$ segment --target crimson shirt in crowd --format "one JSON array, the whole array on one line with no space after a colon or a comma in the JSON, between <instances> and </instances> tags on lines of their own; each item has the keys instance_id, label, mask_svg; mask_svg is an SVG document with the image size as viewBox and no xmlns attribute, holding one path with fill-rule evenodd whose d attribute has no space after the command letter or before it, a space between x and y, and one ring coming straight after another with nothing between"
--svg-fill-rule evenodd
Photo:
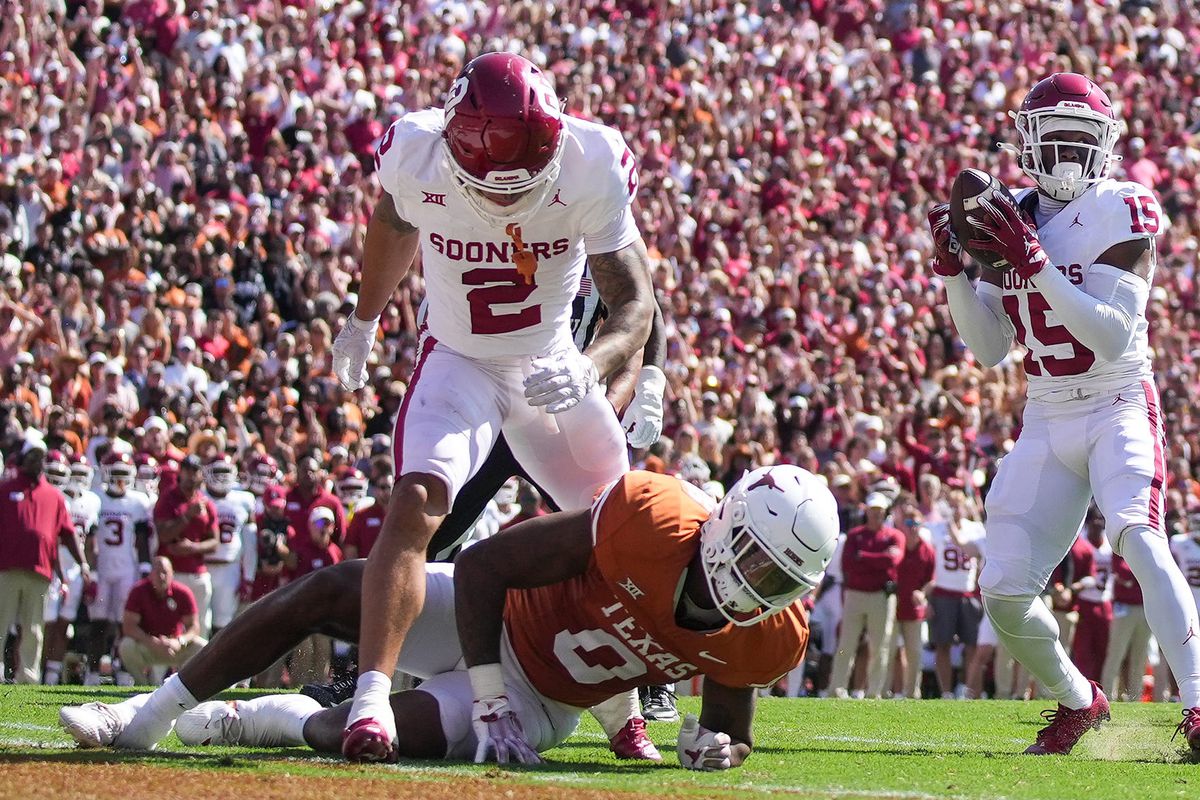
<instances>
[{"instance_id":1,"label":"crimson shirt in crowd","mask_svg":"<svg viewBox=\"0 0 1200 800\"><path fill-rule=\"evenodd\" d=\"M1143 605L1144 601L1142 591L1126 560L1114 553L1112 561L1113 591L1113 602L1131 605Z\"/></svg>"},{"instance_id":2,"label":"crimson shirt in crowd","mask_svg":"<svg viewBox=\"0 0 1200 800\"><path fill-rule=\"evenodd\" d=\"M184 529L181 538L197 542L219 535L218 519L215 505L211 500L197 491L194 496L198 496L204 503L205 511L190 520ZM163 493L155 507L154 514L155 523L183 518L192 498L185 497L177 486ZM168 544L160 542L157 554L169 558L176 573L197 574L207 571L204 554L188 555L172 555Z\"/></svg>"},{"instance_id":3,"label":"crimson shirt in crowd","mask_svg":"<svg viewBox=\"0 0 1200 800\"><path fill-rule=\"evenodd\" d=\"M328 546L322 548L316 545L309 534L306 527L302 533L297 533L289 540L288 547L296 557L296 566L289 571L290 578L294 580L309 573L341 562L343 558L341 550L338 545L331 542Z\"/></svg>"},{"instance_id":4,"label":"crimson shirt in crowd","mask_svg":"<svg viewBox=\"0 0 1200 800\"><path fill-rule=\"evenodd\" d=\"M898 529L885 525L877 531L872 531L864 524L848 531L842 557L844 588L864 592L876 592L883 591L887 582L897 580L899 565L903 557L905 542L904 534ZM894 555L887 552L892 547L897 548L898 553Z\"/></svg>"},{"instance_id":5,"label":"crimson shirt in crowd","mask_svg":"<svg viewBox=\"0 0 1200 800\"><path fill-rule=\"evenodd\" d=\"M132 585L124 610L138 614L140 618L139 627L150 636L178 637L185 632L183 618L197 614L197 605L193 594L189 588L178 582L172 580L168 586L166 595L161 597L156 593L150 578L145 578Z\"/></svg>"},{"instance_id":6,"label":"crimson shirt in crowd","mask_svg":"<svg viewBox=\"0 0 1200 800\"><path fill-rule=\"evenodd\" d=\"M0 570L25 570L35 572L50 581L57 556L59 538L74 536L74 528L62 493L47 482L43 475L33 481L21 473L0 484Z\"/></svg>"},{"instance_id":7,"label":"crimson shirt in crowd","mask_svg":"<svg viewBox=\"0 0 1200 800\"><path fill-rule=\"evenodd\" d=\"M251 601L259 599L282 585L286 570L270 573L264 571L263 566L275 567L283 563L283 557L279 555L277 545L280 540L289 548L295 536L295 531L286 519L276 519L264 514L259 514L257 523L258 545L258 568L251 590Z\"/></svg>"},{"instance_id":8,"label":"crimson shirt in crowd","mask_svg":"<svg viewBox=\"0 0 1200 800\"><path fill-rule=\"evenodd\" d=\"M346 520L344 507L339 499L323 486L311 495L304 492L297 486L288 491L286 499L286 512L288 520L295 531L307 534L309 518L313 509L323 506L332 510L335 518L332 542L337 543L344 541L346 533Z\"/></svg>"},{"instance_id":9,"label":"crimson shirt in crowd","mask_svg":"<svg viewBox=\"0 0 1200 800\"><path fill-rule=\"evenodd\" d=\"M1093 546L1083 537L1077 537L1066 557L1059 564L1052 573L1050 580L1051 588L1058 583L1068 587L1076 582L1089 575L1095 576L1095 552ZM1074 603L1073 596L1068 605L1064 605L1056 599L1053 603L1053 610L1058 611L1071 611Z\"/></svg>"},{"instance_id":10,"label":"crimson shirt in crowd","mask_svg":"<svg viewBox=\"0 0 1200 800\"><path fill-rule=\"evenodd\" d=\"M358 548L358 558L366 558L369 554L379 536L387 510L387 504L376 502L367 508L356 512L348 527L344 543L346 547L353 545Z\"/></svg>"},{"instance_id":11,"label":"crimson shirt in crowd","mask_svg":"<svg viewBox=\"0 0 1200 800\"><path fill-rule=\"evenodd\" d=\"M918 539L915 547L905 550L897 571L897 621L913 621L925 619L927 604L917 608L913 600L913 592L920 589L932 580L935 569L936 552L931 544L923 539Z\"/></svg>"}]
</instances>

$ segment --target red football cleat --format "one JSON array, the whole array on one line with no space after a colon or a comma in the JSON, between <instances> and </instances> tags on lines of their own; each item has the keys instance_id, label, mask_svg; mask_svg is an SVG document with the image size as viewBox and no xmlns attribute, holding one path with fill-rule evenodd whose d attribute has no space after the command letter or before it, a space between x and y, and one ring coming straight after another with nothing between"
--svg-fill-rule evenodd
<instances>
[{"instance_id":1,"label":"red football cleat","mask_svg":"<svg viewBox=\"0 0 1200 800\"><path fill-rule=\"evenodd\" d=\"M1177 727L1172 739L1177 735L1183 734L1193 754L1200 757L1200 707L1183 708L1183 719Z\"/></svg>"},{"instance_id":2,"label":"red football cleat","mask_svg":"<svg viewBox=\"0 0 1200 800\"><path fill-rule=\"evenodd\" d=\"M619 732L610 739L610 748L619 759L647 760L657 762L663 761L661 755L646 733L646 724L644 719L635 716L630 718Z\"/></svg>"},{"instance_id":3,"label":"red football cleat","mask_svg":"<svg viewBox=\"0 0 1200 800\"><path fill-rule=\"evenodd\" d=\"M392 762L398 759L397 747L390 741L390 736L383 725L373 719L364 718L358 720L343 731L342 750L343 755L348 761L363 762Z\"/></svg>"},{"instance_id":4,"label":"red football cleat","mask_svg":"<svg viewBox=\"0 0 1200 800\"><path fill-rule=\"evenodd\" d=\"M1025 750L1025 754L1041 755L1052 754L1069 754L1075 745L1087 730L1099 728L1102 723L1110 719L1110 710L1109 703L1100 686L1095 681L1090 681L1093 691L1093 701L1087 708L1075 710L1067 708L1060 704L1056 710L1047 710L1042 712L1042 716L1050 724L1038 732L1036 742Z\"/></svg>"}]
</instances>

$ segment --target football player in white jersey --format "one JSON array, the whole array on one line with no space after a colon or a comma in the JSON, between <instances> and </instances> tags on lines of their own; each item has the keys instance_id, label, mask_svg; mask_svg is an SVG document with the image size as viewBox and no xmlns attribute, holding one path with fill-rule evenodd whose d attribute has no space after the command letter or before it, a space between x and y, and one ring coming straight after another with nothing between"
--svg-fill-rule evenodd
<instances>
[{"instance_id":1,"label":"football player in white jersey","mask_svg":"<svg viewBox=\"0 0 1200 800\"><path fill-rule=\"evenodd\" d=\"M368 495L369 482L362 471L349 465L341 467L334 483L334 493L342 503L346 513L347 524L352 521L354 512L372 506L375 500Z\"/></svg>"},{"instance_id":2,"label":"football player in white jersey","mask_svg":"<svg viewBox=\"0 0 1200 800\"><path fill-rule=\"evenodd\" d=\"M943 698L955 696L956 687L953 680L952 649L955 638L964 646L963 663L968 665L973 658L983 613L977 590L977 559L973 545L984 538L983 525L969 517L966 494L962 488L953 488L948 492L949 514L947 518L926 523L935 553L934 575L928 593L932 615L929 624L930 639L934 643L936 676Z\"/></svg>"},{"instance_id":3,"label":"football player in white jersey","mask_svg":"<svg viewBox=\"0 0 1200 800\"><path fill-rule=\"evenodd\" d=\"M98 525L90 540L95 562L95 594L88 607L92 627L89 651L89 666L85 682L93 686L99 682L99 661L103 655L111 654L123 618L125 602L131 587L139 578L139 564L149 564L149 539L151 535L152 505L148 497L134 489L136 468L131 456L124 452L114 452L106 456L101 466L101 487ZM118 681L124 683L128 676L119 674Z\"/></svg>"},{"instance_id":4,"label":"football player in white jersey","mask_svg":"<svg viewBox=\"0 0 1200 800\"><path fill-rule=\"evenodd\" d=\"M333 366L344 387L361 388L382 310L420 251L430 310L412 379L397 419L396 484L381 535L368 560L364 581L359 683L347 724L344 754L350 759L385 760L392 754L397 732L387 698L396 657L423 601L425 547L463 485L478 470L502 430L518 462L566 509L587 508L595 491L629 469L622 428L598 383L628 361L648 339L654 304L648 256L630 208L637 190L636 161L618 131L562 114L551 80L529 61L511 53L488 53L469 62L451 87L444 108L407 113L384 135L377 153L378 176L385 191L367 228L358 304L334 343ZM585 259L610 316L585 354L573 346L569 322Z\"/></svg>"},{"instance_id":5,"label":"football player in white jersey","mask_svg":"<svg viewBox=\"0 0 1200 800\"><path fill-rule=\"evenodd\" d=\"M1184 530L1172 536L1170 544L1173 556L1180 567L1191 589L1194 603L1200 609L1200 511L1185 517Z\"/></svg>"},{"instance_id":6,"label":"football player in white jersey","mask_svg":"<svg viewBox=\"0 0 1200 800\"><path fill-rule=\"evenodd\" d=\"M221 454L209 462L204 469L206 491L212 499L217 511L219 533L217 548L204 559L211 578L212 590L210 605L212 617L212 635L230 623L237 612L242 585L254 579L257 563L256 498L250 492L237 488L238 470L229 455Z\"/></svg>"},{"instance_id":7,"label":"football player in white jersey","mask_svg":"<svg viewBox=\"0 0 1200 800\"><path fill-rule=\"evenodd\" d=\"M998 637L1060 703L1057 711L1027 753L1068 753L1084 732L1109 718L1109 704L1100 688L1081 674L1057 640L1058 625L1037 596L1073 542L1093 494L1114 553L1124 556L1145 592L1145 613L1179 682L1185 711L1179 727L1193 751L1200 752L1200 627L1185 578L1172 558L1162 525L1166 459L1163 422L1151 367L1145 312L1156 263L1155 237L1165 221L1154 193L1140 185L1108 178L1121 126L1106 94L1087 77L1060 72L1037 83L1015 114L1019 163L1036 187L1019 193L1015 203L999 192L968 215L975 229L970 247L992 252L1005 269L986 269L977 289L966 278L944 204L929 213L935 244L934 270L945 278L949 307L960 334L982 365L993 366L1007 357L1014 338L1024 346L1028 388L1021 437L1002 462L987 498L987 560L979 579L986 610Z\"/></svg>"},{"instance_id":8,"label":"football player in white jersey","mask_svg":"<svg viewBox=\"0 0 1200 800\"><path fill-rule=\"evenodd\" d=\"M44 608L45 636L45 667L42 681L47 685L56 685L60 682L63 658L66 652L68 627L75 621L86 580L91 580L88 565L78 563L66 546L59 544L58 555L62 579L56 574L52 577ZM48 452L45 460L44 473L48 482L63 492L75 528L79 551L84 552L83 544L97 526L100 499L92 492L73 483L69 460L59 451Z\"/></svg>"}]
</instances>

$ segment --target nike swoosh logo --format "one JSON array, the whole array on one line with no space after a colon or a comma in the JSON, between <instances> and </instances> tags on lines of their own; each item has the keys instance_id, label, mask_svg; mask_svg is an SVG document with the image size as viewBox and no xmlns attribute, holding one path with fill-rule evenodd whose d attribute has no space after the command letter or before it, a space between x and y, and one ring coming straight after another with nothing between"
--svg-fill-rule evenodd
<instances>
[{"instance_id":1,"label":"nike swoosh logo","mask_svg":"<svg viewBox=\"0 0 1200 800\"><path fill-rule=\"evenodd\" d=\"M706 650L702 650L698 653L700 657L722 664L727 664L727 662L711 654Z\"/></svg>"}]
</instances>

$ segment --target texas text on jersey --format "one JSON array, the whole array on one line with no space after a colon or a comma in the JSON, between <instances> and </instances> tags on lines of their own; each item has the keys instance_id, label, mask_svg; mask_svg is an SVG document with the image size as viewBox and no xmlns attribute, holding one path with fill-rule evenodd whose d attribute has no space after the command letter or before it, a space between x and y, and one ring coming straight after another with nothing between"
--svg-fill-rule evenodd
<instances>
[{"instance_id":1,"label":"texas text on jersey","mask_svg":"<svg viewBox=\"0 0 1200 800\"><path fill-rule=\"evenodd\" d=\"M1089 394L1119 389L1152 378L1145 307L1140 307L1134 336L1123 354L1108 362L1078 341L1058 320L1048 301L1013 269L1004 273L1002 287L980 282L979 294L992 293L1001 297L1005 314L1015 330L1015 338L1028 350L1024 360L1030 399L1064 399L1085 386ZM1038 229L1038 238L1051 263L1073 284L1087 289L1089 282L1117 268L1094 262L1113 245L1136 239L1155 239L1163 225L1163 214L1153 193L1139 184L1105 179L1071 202ZM1019 206L1032 213L1037 195L1035 189L1026 189L1017 195ZM1147 282L1153 284L1153 268Z\"/></svg>"},{"instance_id":2,"label":"texas text on jersey","mask_svg":"<svg viewBox=\"0 0 1200 800\"><path fill-rule=\"evenodd\" d=\"M614 252L636 241L639 236L630 207L637 188L636 164L618 131L564 115L565 142L561 172L544 208L526 222L496 228L481 221L454 187L452 174L442 154L443 108L407 114L394 124L380 144L377 158L379 182L391 196L399 216L420 230L431 336L452 349L470 357L497 357L542 354L570 343L573 301L579 292L586 254ZM533 256L516 256L521 250Z\"/></svg>"},{"instance_id":3,"label":"texas text on jersey","mask_svg":"<svg viewBox=\"0 0 1200 800\"><path fill-rule=\"evenodd\" d=\"M549 586L508 592L504 620L516 657L535 688L549 698L577 707L588 707L636 686L683 680L702 673L729 688L769 685L793 668L801 659L808 640L808 622L798 604L747 628L729 624L707 632L681 628L676 621L676 605L683 573L698 551L702 526L711 512L694 489L676 478L636 471L621 478L598 499L591 512L596 554L585 575Z\"/></svg>"}]
</instances>

